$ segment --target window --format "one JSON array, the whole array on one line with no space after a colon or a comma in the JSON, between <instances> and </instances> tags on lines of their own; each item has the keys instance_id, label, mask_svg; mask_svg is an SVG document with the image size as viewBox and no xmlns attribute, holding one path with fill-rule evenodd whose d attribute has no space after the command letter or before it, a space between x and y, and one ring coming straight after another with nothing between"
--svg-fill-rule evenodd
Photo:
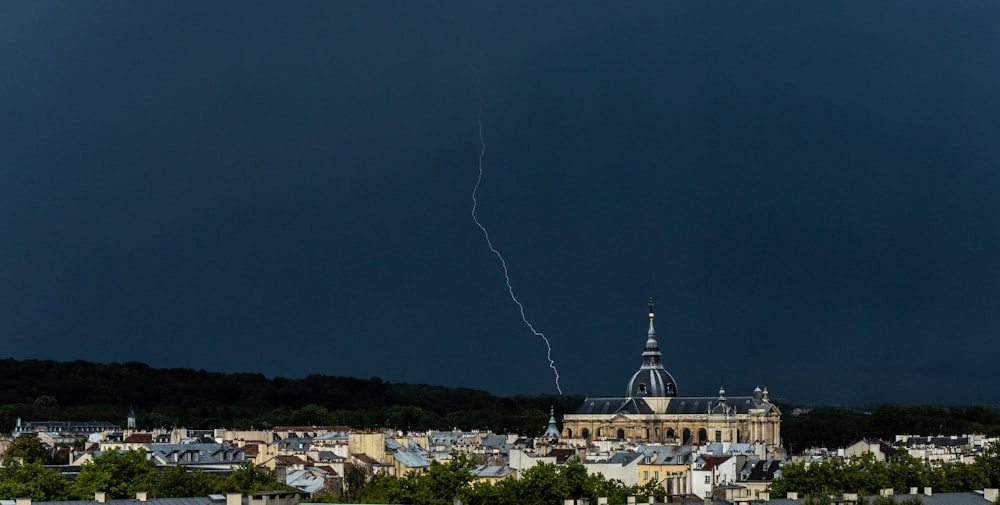
<instances>
[{"instance_id":1,"label":"window","mask_svg":"<svg viewBox=\"0 0 1000 505\"><path fill-rule=\"evenodd\" d=\"M717 442L721 442L722 440L722 434L720 430L716 430L715 433L715 441Z\"/></svg>"},{"instance_id":2,"label":"window","mask_svg":"<svg viewBox=\"0 0 1000 505\"><path fill-rule=\"evenodd\" d=\"M653 479L657 481L659 481L659 473L658 471L654 471L653 475Z\"/></svg>"},{"instance_id":3,"label":"window","mask_svg":"<svg viewBox=\"0 0 1000 505\"><path fill-rule=\"evenodd\" d=\"M647 481L649 477L648 472L649 471L643 471L643 480L646 481Z\"/></svg>"},{"instance_id":4,"label":"window","mask_svg":"<svg viewBox=\"0 0 1000 505\"><path fill-rule=\"evenodd\" d=\"M704 483L706 484L710 484L711 482L711 477L708 475L706 475L704 479Z\"/></svg>"}]
</instances>

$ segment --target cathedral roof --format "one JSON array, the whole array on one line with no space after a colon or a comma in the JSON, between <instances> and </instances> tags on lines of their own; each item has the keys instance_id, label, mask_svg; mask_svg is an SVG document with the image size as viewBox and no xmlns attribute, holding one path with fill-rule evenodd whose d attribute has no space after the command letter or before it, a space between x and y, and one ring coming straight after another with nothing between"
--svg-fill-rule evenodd
<instances>
[{"instance_id":1,"label":"cathedral roof","mask_svg":"<svg viewBox=\"0 0 1000 505\"><path fill-rule=\"evenodd\" d=\"M771 409L774 404L757 402L752 396L746 397L731 397L721 400L717 397L679 397L671 399L664 413L669 414L704 414L708 412L717 413L723 413L727 410L732 414L747 414L752 409Z\"/></svg>"},{"instance_id":2,"label":"cathedral roof","mask_svg":"<svg viewBox=\"0 0 1000 505\"><path fill-rule=\"evenodd\" d=\"M757 400L751 396L741 396L739 397L728 397L721 401L718 397L672 397L667 402L663 411L655 411L642 397L599 397L587 398L574 414L708 414L748 414L751 409L761 409L765 411L776 408L774 404Z\"/></svg>"},{"instance_id":3,"label":"cathedral roof","mask_svg":"<svg viewBox=\"0 0 1000 505\"><path fill-rule=\"evenodd\" d=\"M576 412L576 414L614 414L618 413L627 414L650 414L654 413L653 409L641 398L622 397L599 397L597 398L586 398L582 405Z\"/></svg>"}]
</instances>

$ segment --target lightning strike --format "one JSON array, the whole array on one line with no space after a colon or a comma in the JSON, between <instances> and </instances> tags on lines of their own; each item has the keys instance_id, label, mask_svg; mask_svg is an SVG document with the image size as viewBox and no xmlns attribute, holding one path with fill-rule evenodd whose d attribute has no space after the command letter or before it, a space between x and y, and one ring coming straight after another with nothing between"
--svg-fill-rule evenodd
<instances>
[{"instance_id":1,"label":"lightning strike","mask_svg":"<svg viewBox=\"0 0 1000 505\"><path fill-rule=\"evenodd\" d=\"M546 358L554 375L555 386L559 394L562 394L558 370L551 356L552 348L549 340L542 332L538 331L526 317L524 307L515 295L510 278L507 264L503 256L494 245L486 228L478 219L476 213L478 205L477 195L483 176L483 163L486 147L482 117L483 102L481 92L477 87L477 93L479 100L478 112L477 117L479 138L481 146L481 150L478 159L478 176L472 194L473 203L471 213L474 222L482 232L484 236L490 251L497 257L502 268L504 277L510 298L518 308L522 321L534 335L541 338L546 347Z\"/></svg>"}]
</instances>

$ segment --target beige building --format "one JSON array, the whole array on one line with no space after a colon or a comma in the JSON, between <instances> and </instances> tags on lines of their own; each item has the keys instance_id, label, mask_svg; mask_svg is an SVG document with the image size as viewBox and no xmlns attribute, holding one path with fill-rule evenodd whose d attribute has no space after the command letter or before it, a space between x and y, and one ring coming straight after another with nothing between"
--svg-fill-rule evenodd
<instances>
[{"instance_id":1,"label":"beige building","mask_svg":"<svg viewBox=\"0 0 1000 505\"><path fill-rule=\"evenodd\" d=\"M769 401L767 389L755 388L749 397L727 397L724 389L720 389L718 397L679 397L676 383L671 375L663 366L653 324L654 316L650 302L648 334L643 353L643 364L628 382L626 397L587 398L576 413L564 415L562 434L563 439L581 439L588 441L605 438L627 439L638 442L664 444L704 445L712 442L735 443L751 443L764 446L768 453L778 450L781 442L780 426L781 412Z\"/></svg>"}]
</instances>

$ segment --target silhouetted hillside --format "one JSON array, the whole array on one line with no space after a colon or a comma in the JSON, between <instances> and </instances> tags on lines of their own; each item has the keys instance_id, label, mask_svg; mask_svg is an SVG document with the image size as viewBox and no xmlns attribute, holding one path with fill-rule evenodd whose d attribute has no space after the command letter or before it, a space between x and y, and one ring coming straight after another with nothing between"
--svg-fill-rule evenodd
<instances>
[{"instance_id":1,"label":"silhouetted hillside","mask_svg":"<svg viewBox=\"0 0 1000 505\"><path fill-rule=\"evenodd\" d=\"M0 429L11 430L18 417L27 420L91 420L108 421L123 425L130 405L135 408L140 426L235 427L243 428L295 424L343 424L358 428L390 426L405 429L489 428L498 431L512 431L533 435L544 430L551 404L559 414L574 410L583 399L578 396L495 396L484 391L417 384L394 384L377 378L367 379L313 375L300 379L268 378L261 374L226 374L179 368L157 369L138 362L103 364L81 361L66 362L0 359L0 374L4 382L0 392Z\"/></svg>"}]
</instances>

